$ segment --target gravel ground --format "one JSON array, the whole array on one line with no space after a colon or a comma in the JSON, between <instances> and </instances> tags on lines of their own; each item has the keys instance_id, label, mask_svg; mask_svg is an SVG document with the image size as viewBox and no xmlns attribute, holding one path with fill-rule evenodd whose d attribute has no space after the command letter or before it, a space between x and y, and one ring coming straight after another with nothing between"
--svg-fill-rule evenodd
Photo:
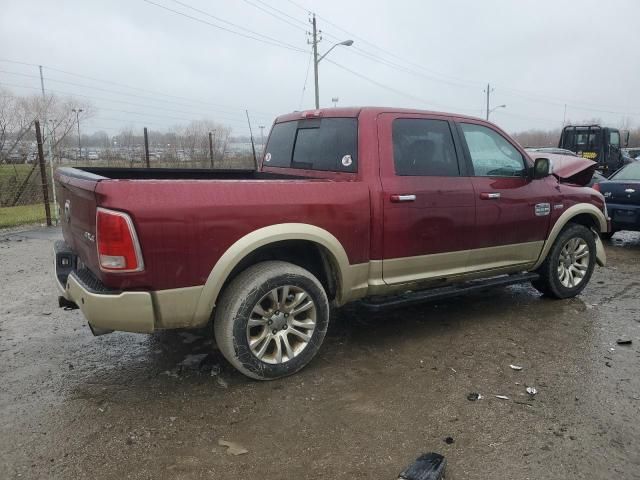
<instances>
[{"instance_id":1,"label":"gravel ground","mask_svg":"<svg viewBox=\"0 0 640 480\"><path fill-rule=\"evenodd\" d=\"M80 312L58 310L52 275L52 243L58 231L40 229L0 235L0 478L93 479L236 479L251 478L392 479L421 453L435 450L448 458L448 479L640 479L640 381L638 374L640 351L640 235L619 233L607 246L609 266L598 269L581 297L563 301L544 300L530 286L504 288L453 300L372 315L354 305L336 312L321 353L304 371L281 381L258 383L236 373L213 347L207 331L159 333L150 336L120 333L93 338ZM229 455L220 440L238 443L249 452L239 456ZM484 397L472 403L466 397L475 391ZM539 392L531 398L524 389L534 385ZM624 347L615 341L627 337L634 342ZM510 364L522 366L521 372L510 369Z\"/></svg>"}]
</instances>

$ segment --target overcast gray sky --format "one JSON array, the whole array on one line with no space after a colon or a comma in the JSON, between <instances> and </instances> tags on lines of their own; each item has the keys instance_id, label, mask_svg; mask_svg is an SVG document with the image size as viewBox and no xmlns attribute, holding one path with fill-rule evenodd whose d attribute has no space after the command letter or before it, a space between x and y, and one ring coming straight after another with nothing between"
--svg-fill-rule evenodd
<instances>
[{"instance_id":1,"label":"overcast gray sky","mask_svg":"<svg viewBox=\"0 0 640 480\"><path fill-rule=\"evenodd\" d=\"M305 30L310 30L307 11L316 11L323 36L319 51L324 52L336 41L354 39L353 47L337 47L320 65L321 106L331 106L331 97L339 97L339 105L389 105L482 115L487 81L493 86L492 105L508 105L492 113L492 120L509 131L561 126L566 103L568 121L596 118L618 126L626 117L633 125L640 125L640 1L634 0L441 1L423 0L368 1L364 0L152 0L156 5L140 0L1 0L0 23L0 84L21 94L36 93L39 86L36 66L11 63L5 60L44 65L47 88L58 93L70 93L90 98L99 111L86 125L86 131L105 129L112 135L123 125L161 129L193 119L207 118L231 125L235 134L247 133L243 109L248 108L255 123L269 125L276 114L313 107L313 68L309 68L306 90L302 93L310 57ZM203 23L174 12L180 12L210 24ZM239 32L239 36L212 25Z\"/></svg>"}]
</instances>

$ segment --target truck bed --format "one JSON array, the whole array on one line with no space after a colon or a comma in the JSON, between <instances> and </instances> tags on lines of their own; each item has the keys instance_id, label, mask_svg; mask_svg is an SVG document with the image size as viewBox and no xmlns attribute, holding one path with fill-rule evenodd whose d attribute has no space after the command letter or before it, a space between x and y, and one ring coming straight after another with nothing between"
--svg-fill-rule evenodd
<instances>
[{"instance_id":1,"label":"truck bed","mask_svg":"<svg viewBox=\"0 0 640 480\"><path fill-rule=\"evenodd\" d=\"M307 177L257 171L246 169L164 168L128 168L106 167L82 167L64 168L59 169L61 173L78 178L84 178L94 180L104 179L149 180L178 180L182 179L199 180L275 180L298 179Z\"/></svg>"}]
</instances>

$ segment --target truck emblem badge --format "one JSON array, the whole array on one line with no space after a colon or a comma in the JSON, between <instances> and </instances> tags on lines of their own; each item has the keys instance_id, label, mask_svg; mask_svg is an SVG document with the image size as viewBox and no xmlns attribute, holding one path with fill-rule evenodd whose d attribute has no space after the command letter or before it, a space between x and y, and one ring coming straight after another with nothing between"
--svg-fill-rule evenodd
<instances>
[{"instance_id":1,"label":"truck emblem badge","mask_svg":"<svg viewBox=\"0 0 640 480\"><path fill-rule=\"evenodd\" d=\"M90 233L91 232L84 232L84 234L83 235L86 240L93 243L95 242L95 235Z\"/></svg>"},{"instance_id":2,"label":"truck emblem badge","mask_svg":"<svg viewBox=\"0 0 640 480\"><path fill-rule=\"evenodd\" d=\"M550 214L551 208L550 203L540 203L535 205L535 215L538 216L545 216Z\"/></svg>"},{"instance_id":3,"label":"truck emblem badge","mask_svg":"<svg viewBox=\"0 0 640 480\"><path fill-rule=\"evenodd\" d=\"M64 216L67 223L70 223L71 219L71 213L70 208L71 208L70 204L70 200L67 199L65 202L64 207Z\"/></svg>"},{"instance_id":4,"label":"truck emblem badge","mask_svg":"<svg viewBox=\"0 0 640 480\"><path fill-rule=\"evenodd\" d=\"M342 158L341 162L343 166L347 167L351 166L353 162L352 159L351 155L344 155Z\"/></svg>"},{"instance_id":5,"label":"truck emblem badge","mask_svg":"<svg viewBox=\"0 0 640 480\"><path fill-rule=\"evenodd\" d=\"M604 197L609 198L612 196L612 192L605 192L604 195Z\"/></svg>"},{"instance_id":6,"label":"truck emblem badge","mask_svg":"<svg viewBox=\"0 0 640 480\"><path fill-rule=\"evenodd\" d=\"M635 193L635 189L630 188L626 188L628 189L625 189L625 193Z\"/></svg>"},{"instance_id":7,"label":"truck emblem badge","mask_svg":"<svg viewBox=\"0 0 640 480\"><path fill-rule=\"evenodd\" d=\"M560 210L564 208L564 205L562 204L555 204L553 209Z\"/></svg>"},{"instance_id":8,"label":"truck emblem badge","mask_svg":"<svg viewBox=\"0 0 640 480\"><path fill-rule=\"evenodd\" d=\"M271 158L271 153L266 153L265 158L264 157L265 161L266 162L270 162Z\"/></svg>"}]
</instances>

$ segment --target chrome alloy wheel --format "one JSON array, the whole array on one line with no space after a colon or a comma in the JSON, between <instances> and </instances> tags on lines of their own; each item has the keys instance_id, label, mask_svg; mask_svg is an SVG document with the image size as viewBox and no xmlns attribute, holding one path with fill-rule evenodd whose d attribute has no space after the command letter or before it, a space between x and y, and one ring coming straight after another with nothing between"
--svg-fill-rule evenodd
<instances>
[{"instance_id":1,"label":"chrome alloy wheel","mask_svg":"<svg viewBox=\"0 0 640 480\"><path fill-rule=\"evenodd\" d=\"M558 278L564 287L573 288L579 285L583 280L588 270L590 258L589 246L585 240L579 237L575 237L567 241L561 250L557 270L558 274Z\"/></svg>"},{"instance_id":2,"label":"chrome alloy wheel","mask_svg":"<svg viewBox=\"0 0 640 480\"><path fill-rule=\"evenodd\" d=\"M287 362L301 353L310 342L316 326L316 306L310 295L302 288L291 285L286 285L273 289L261 298L254 307L250 315L246 329L247 339L251 352L261 361L271 364L281 364Z\"/></svg>"}]
</instances>

